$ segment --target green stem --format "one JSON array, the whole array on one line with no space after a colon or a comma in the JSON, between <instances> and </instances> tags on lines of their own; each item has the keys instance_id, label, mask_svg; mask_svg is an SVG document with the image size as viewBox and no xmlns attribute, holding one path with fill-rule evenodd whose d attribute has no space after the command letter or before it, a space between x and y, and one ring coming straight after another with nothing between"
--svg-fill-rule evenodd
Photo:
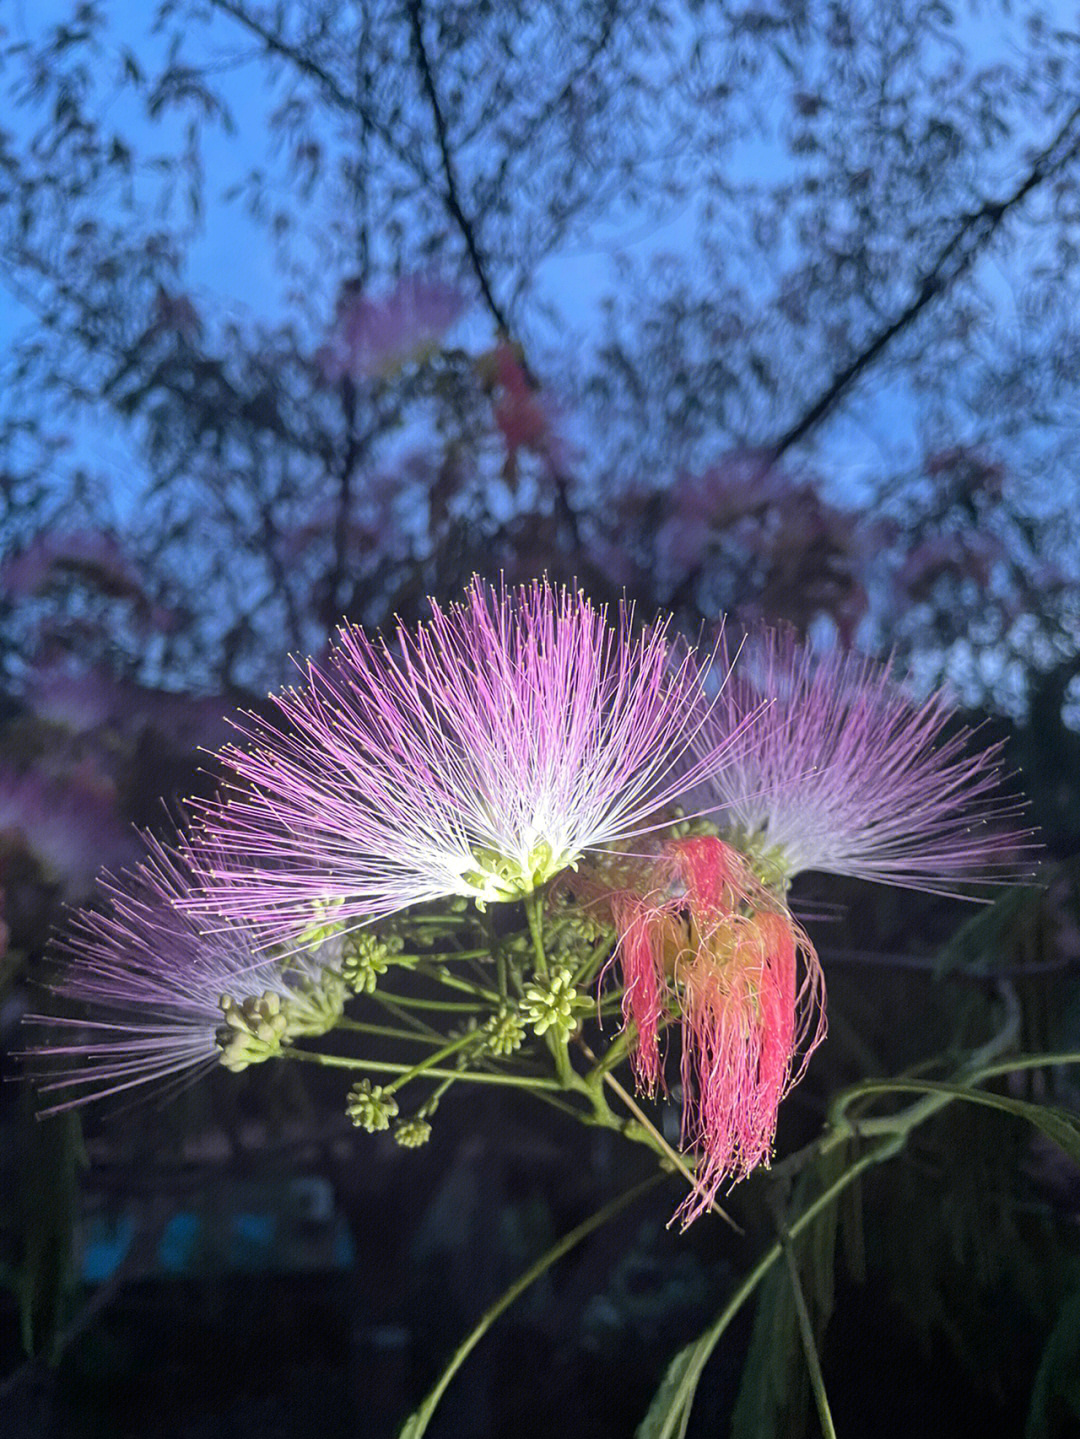
<instances>
[{"instance_id":1,"label":"green stem","mask_svg":"<svg viewBox=\"0 0 1080 1439\"><path fill-rule=\"evenodd\" d=\"M532 937L538 976L543 979L549 978L549 969L543 941L543 898L541 893L535 890L525 898L524 903L530 931ZM546 1031L544 1038L553 1059L560 1084L565 1088L577 1088L579 1079L571 1063L568 1050L568 1037L559 1030L556 1025Z\"/></svg>"},{"instance_id":2,"label":"green stem","mask_svg":"<svg viewBox=\"0 0 1080 1439\"><path fill-rule=\"evenodd\" d=\"M559 1090L563 1087L556 1080L538 1076L524 1076L494 1072L462 1071L445 1069L431 1065L423 1069L424 1077L439 1079L446 1078L459 1079L466 1082L494 1084L533 1090ZM368 1071L374 1073L405 1075L412 1073L413 1067L402 1063L361 1059L318 1053L293 1047L283 1050L281 1057L295 1059L328 1067Z\"/></svg>"},{"instance_id":3,"label":"green stem","mask_svg":"<svg viewBox=\"0 0 1080 1439\"><path fill-rule=\"evenodd\" d=\"M571 1231L550 1248L512 1284L484 1313L466 1338L457 1348L436 1384L407 1422L401 1433L401 1439L421 1439L447 1387L470 1353L505 1310L555 1263L595 1231L608 1222L639 1197L659 1183L663 1176L654 1175L616 1198Z\"/></svg>"},{"instance_id":4,"label":"green stem","mask_svg":"<svg viewBox=\"0 0 1080 1439\"><path fill-rule=\"evenodd\" d=\"M485 1004L470 1002L459 1002L417 998L385 993L376 988L370 997L382 1002L388 1001L403 1007L453 1012L481 1012L487 1008Z\"/></svg>"},{"instance_id":5,"label":"green stem","mask_svg":"<svg viewBox=\"0 0 1080 1439\"><path fill-rule=\"evenodd\" d=\"M418 971L438 984L467 993L491 1003L497 1004L501 999L497 992L472 982L461 979L446 972L437 965L430 969L422 969Z\"/></svg>"},{"instance_id":6,"label":"green stem","mask_svg":"<svg viewBox=\"0 0 1080 1439\"><path fill-rule=\"evenodd\" d=\"M781 1228L780 1236L787 1262L804 1354L824 1439L837 1439L826 1392L810 1316L790 1235L785 1228Z\"/></svg>"},{"instance_id":7,"label":"green stem","mask_svg":"<svg viewBox=\"0 0 1080 1439\"><path fill-rule=\"evenodd\" d=\"M442 1035L428 1034L411 1029L403 1030L392 1027L364 1022L342 1017L334 1024L334 1029L408 1041L414 1043L427 1044L442 1043Z\"/></svg>"},{"instance_id":8,"label":"green stem","mask_svg":"<svg viewBox=\"0 0 1080 1439\"><path fill-rule=\"evenodd\" d=\"M427 1118L434 1113L442 1097L455 1081L457 1076L447 1077L441 1081L417 1112L419 1118Z\"/></svg>"},{"instance_id":9,"label":"green stem","mask_svg":"<svg viewBox=\"0 0 1080 1439\"><path fill-rule=\"evenodd\" d=\"M523 900L535 954L538 975L548 977L548 966L543 942L542 895L535 890Z\"/></svg>"},{"instance_id":10,"label":"green stem","mask_svg":"<svg viewBox=\"0 0 1080 1439\"><path fill-rule=\"evenodd\" d=\"M470 1032L448 1043L426 1059L420 1061L385 1089L386 1094L392 1094L413 1079L426 1073L435 1065L466 1047L476 1043L478 1036L476 1032Z\"/></svg>"},{"instance_id":11,"label":"green stem","mask_svg":"<svg viewBox=\"0 0 1080 1439\"><path fill-rule=\"evenodd\" d=\"M394 962L407 961L413 963L423 961L445 963L459 960L468 961L490 958L490 951L484 947L475 949L455 951L439 951L431 953L411 955L399 955L391 956Z\"/></svg>"}]
</instances>

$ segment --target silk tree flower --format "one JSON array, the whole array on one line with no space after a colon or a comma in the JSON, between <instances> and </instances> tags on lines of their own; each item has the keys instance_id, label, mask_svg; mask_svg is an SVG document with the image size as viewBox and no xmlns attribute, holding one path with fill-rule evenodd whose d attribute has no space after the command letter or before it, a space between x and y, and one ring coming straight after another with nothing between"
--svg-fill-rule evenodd
<instances>
[{"instance_id":1,"label":"silk tree flower","mask_svg":"<svg viewBox=\"0 0 1080 1439\"><path fill-rule=\"evenodd\" d=\"M947 895L962 894L965 881L991 881L1013 874L1027 834L1007 824L1022 806L1000 792L1000 743L974 750L969 730L955 726L953 709L941 692L919 703L895 682L890 666L834 651L819 655L789 632L764 629L745 646L696 743L704 749L751 711L757 715L730 764L715 772L696 794L695 804L712 816L724 837L754 858L762 874L782 885L800 871L813 870Z\"/></svg>"},{"instance_id":2,"label":"silk tree flower","mask_svg":"<svg viewBox=\"0 0 1080 1439\"><path fill-rule=\"evenodd\" d=\"M723 1180L737 1181L771 1157L780 1102L804 1072L807 1061L826 1033L822 972L812 945L783 904L754 877L745 858L713 836L668 840L652 862L640 862L608 895L618 937L616 955L622 972L624 1024L636 1031L631 1058L639 1088L652 1094L662 1081L661 1025L669 1019L681 1028L682 1142L698 1151L694 1188L678 1211L684 1226L709 1209Z\"/></svg>"},{"instance_id":3,"label":"silk tree flower","mask_svg":"<svg viewBox=\"0 0 1080 1439\"><path fill-rule=\"evenodd\" d=\"M226 915L254 925L270 942L282 942L306 923L314 904L334 903L341 922L368 923L421 902L462 895L483 904L523 898L593 849L623 846L661 822L656 816L685 790L722 769L736 734L715 729L693 758L689 753L709 712L702 693L708 666L669 636L665 619L635 637L630 609L621 606L614 624L582 595L541 583L498 591L475 578L461 603L433 607L432 618L412 631L398 625L395 645L346 626L326 664L307 663L305 686L274 697L281 723L248 716L239 726L248 743L222 752L229 777L223 799L202 809L201 822L218 853L207 869L210 897Z\"/></svg>"},{"instance_id":4,"label":"silk tree flower","mask_svg":"<svg viewBox=\"0 0 1080 1439\"><path fill-rule=\"evenodd\" d=\"M194 915L181 907L195 880L185 848L169 848L151 838L145 859L115 880L107 876L99 883L106 908L78 910L60 947L61 969L50 989L57 1006L26 1019L47 1032L48 1042L26 1052L40 1092L62 1096L44 1112L51 1113L132 1089L193 1078L218 1062L234 1072L275 1055L299 1036L324 1034L341 1016L345 995L340 938L332 925L303 953L270 960L242 927Z\"/></svg>"}]
</instances>

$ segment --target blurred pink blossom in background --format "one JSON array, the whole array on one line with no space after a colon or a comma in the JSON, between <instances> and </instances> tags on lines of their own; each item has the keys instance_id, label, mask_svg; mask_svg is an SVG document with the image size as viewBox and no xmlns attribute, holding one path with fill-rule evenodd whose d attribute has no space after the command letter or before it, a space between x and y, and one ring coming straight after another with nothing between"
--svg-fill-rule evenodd
<instances>
[{"instance_id":1,"label":"blurred pink blossom in background","mask_svg":"<svg viewBox=\"0 0 1080 1439\"><path fill-rule=\"evenodd\" d=\"M317 352L316 360L327 381L388 378L407 364L421 361L438 349L448 331L468 309L468 301L456 288L435 279L409 274L400 278L392 291L380 299L371 298L350 281L342 286L329 339Z\"/></svg>"}]
</instances>

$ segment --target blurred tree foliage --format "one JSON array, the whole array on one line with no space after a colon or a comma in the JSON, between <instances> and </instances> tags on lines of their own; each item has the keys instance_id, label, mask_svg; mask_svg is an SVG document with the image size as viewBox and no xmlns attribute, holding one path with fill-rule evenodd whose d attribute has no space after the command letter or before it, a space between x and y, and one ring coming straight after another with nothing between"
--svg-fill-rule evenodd
<instances>
[{"instance_id":1,"label":"blurred tree foliage","mask_svg":"<svg viewBox=\"0 0 1080 1439\"><path fill-rule=\"evenodd\" d=\"M102 533L127 559L122 581L88 593L86 564L8 593L5 667L16 683L28 655L78 644L150 682L219 689L280 679L283 646L310 650L343 613L368 622L419 611L426 592L451 593L472 569L553 573L677 608L690 626L725 610L833 624L844 638L915 652L927 677L947 668L971 695L1022 709L1030 669L1067 665L1067 702L1077 648L1075 434L1080 127L1078 38L1037 6L781 1L743 7L691 3L355 4L167 0L151 12L89 0L52 26L11 15L1 58L9 121L0 136L0 272L28 318L5 361L1 458L4 544L18 554L48 527ZM394 281L427 274L454 285L471 310L463 331L432 325L394 301ZM124 442L129 474L89 474L77 439L89 426ZM555 267L599 253L583 298L559 296ZM274 264L273 282L253 305L246 246ZM207 281L203 249L225 254Z\"/></svg>"}]
</instances>

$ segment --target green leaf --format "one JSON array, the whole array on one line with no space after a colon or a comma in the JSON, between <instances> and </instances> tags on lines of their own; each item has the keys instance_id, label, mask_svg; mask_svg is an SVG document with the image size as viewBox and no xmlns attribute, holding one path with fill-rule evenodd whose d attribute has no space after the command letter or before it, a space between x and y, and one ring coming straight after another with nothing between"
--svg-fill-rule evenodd
<instances>
[{"instance_id":1,"label":"green leaf","mask_svg":"<svg viewBox=\"0 0 1080 1439\"><path fill-rule=\"evenodd\" d=\"M46 1120L37 1120L28 1088L22 1114L21 1212L22 1250L16 1285L20 1305L22 1342L28 1354L42 1355L52 1362L56 1340L66 1318L77 1278L73 1262L73 1231L77 1213L79 1169L86 1165L78 1116L70 1111Z\"/></svg>"},{"instance_id":2,"label":"green leaf","mask_svg":"<svg viewBox=\"0 0 1080 1439\"><path fill-rule=\"evenodd\" d=\"M1035 1126L1080 1165L1080 1118L1058 1107L1030 1103L988 1091L959 1084L929 1081L895 1079L884 1081L871 1081L854 1087L860 1095L902 1092L943 1095L990 1107L1023 1119Z\"/></svg>"},{"instance_id":3,"label":"green leaf","mask_svg":"<svg viewBox=\"0 0 1080 1439\"><path fill-rule=\"evenodd\" d=\"M732 1421L731 1439L799 1439L806 1427L808 1391L806 1366L802 1362L798 1314L790 1276L783 1265L775 1265L763 1282ZM819 1348L833 1310L836 1245L839 1215L839 1199L827 1205L794 1243L800 1278L816 1341ZM828 1189L845 1169L847 1146L838 1146L799 1177L789 1207L792 1214L803 1212L817 1195Z\"/></svg>"},{"instance_id":4,"label":"green leaf","mask_svg":"<svg viewBox=\"0 0 1080 1439\"><path fill-rule=\"evenodd\" d=\"M711 1329L698 1339L679 1351L671 1361L646 1415L636 1432L636 1439L683 1439L700 1371L713 1346Z\"/></svg>"},{"instance_id":5,"label":"green leaf","mask_svg":"<svg viewBox=\"0 0 1080 1439\"><path fill-rule=\"evenodd\" d=\"M763 1255L738 1286L716 1320L694 1342L678 1352L671 1362L646 1416L636 1432L636 1439L684 1439L696 1388L706 1363L719 1340L737 1313L767 1276L783 1252L779 1240ZM892 1141L886 1141L851 1163L830 1183L826 1174L822 1176L825 1187L788 1226L788 1235L793 1240L825 1210L834 1206L836 1201L867 1169L892 1157L898 1149Z\"/></svg>"},{"instance_id":6,"label":"green leaf","mask_svg":"<svg viewBox=\"0 0 1080 1439\"><path fill-rule=\"evenodd\" d=\"M1063 1304L1043 1352L1033 1387L1030 1406L1025 1428L1025 1439L1052 1439L1080 1428L1080 1290Z\"/></svg>"}]
</instances>

